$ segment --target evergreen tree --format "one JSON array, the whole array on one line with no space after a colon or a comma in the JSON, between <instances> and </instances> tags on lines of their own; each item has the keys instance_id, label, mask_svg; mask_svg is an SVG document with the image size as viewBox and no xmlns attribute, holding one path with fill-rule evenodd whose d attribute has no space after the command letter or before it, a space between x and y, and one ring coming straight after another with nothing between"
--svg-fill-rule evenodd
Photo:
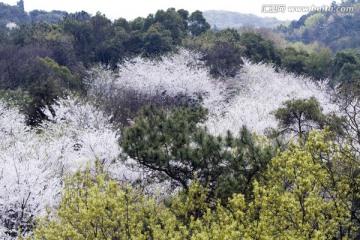
<instances>
[{"instance_id":1,"label":"evergreen tree","mask_svg":"<svg viewBox=\"0 0 360 240\"><path fill-rule=\"evenodd\" d=\"M342 135L344 134L343 124L347 120L343 117L339 117L332 113L325 115L322 110L323 110L318 101L315 97L312 97L308 99L297 99L289 100L284 102L282 107L278 109L274 112L275 118L279 121L282 132L292 132L296 134L301 137L306 137L309 131L315 129L321 129L327 126L335 133Z\"/></svg>"},{"instance_id":2,"label":"evergreen tree","mask_svg":"<svg viewBox=\"0 0 360 240\"><path fill-rule=\"evenodd\" d=\"M188 29L193 36L198 36L210 29L210 25L203 16L202 12L200 11L195 11L189 16L188 21Z\"/></svg>"},{"instance_id":3,"label":"evergreen tree","mask_svg":"<svg viewBox=\"0 0 360 240\"><path fill-rule=\"evenodd\" d=\"M17 7L24 13L25 13L24 2L24 0L19 0L17 3Z\"/></svg>"},{"instance_id":4,"label":"evergreen tree","mask_svg":"<svg viewBox=\"0 0 360 240\"><path fill-rule=\"evenodd\" d=\"M258 175L265 169L267 164L275 153L274 148L266 141L261 143L257 141L255 136L243 127L239 138L234 138L229 131L225 137L217 137L210 134L203 128L199 126L206 119L207 111L201 107L185 107L168 112L149 106L142 110L140 117L136 118L134 124L123 131L120 144L126 154L137 161L137 163L149 170L155 171L158 180L172 180L176 185L180 185L187 191L191 182L196 177L199 183L208 189L208 199L218 197L224 202L235 193L243 193L250 198L252 189L251 185L252 179L258 179Z\"/></svg>"}]
</instances>

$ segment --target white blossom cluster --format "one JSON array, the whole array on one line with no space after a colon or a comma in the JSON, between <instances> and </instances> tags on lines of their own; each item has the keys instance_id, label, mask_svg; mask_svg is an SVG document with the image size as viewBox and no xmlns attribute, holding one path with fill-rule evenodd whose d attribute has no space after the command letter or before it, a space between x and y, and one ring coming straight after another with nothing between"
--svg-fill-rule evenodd
<instances>
[{"instance_id":1,"label":"white blossom cluster","mask_svg":"<svg viewBox=\"0 0 360 240\"><path fill-rule=\"evenodd\" d=\"M272 113L276 110L281 107L283 102L293 99L305 99L314 96L320 103L324 113L339 112L338 106L331 101L331 96L328 91L326 82L315 82L311 79L284 72L277 72L273 67L266 64L252 64L246 61L241 71L236 77L236 81L238 92L231 100L230 102L224 105L224 110L225 114L212 114L207 124L210 131L215 134L221 134L229 130L235 133L239 131L240 127L244 125L248 126L251 130L260 133L264 133L268 128L277 128L277 121Z\"/></svg>"},{"instance_id":2,"label":"white blossom cluster","mask_svg":"<svg viewBox=\"0 0 360 240\"><path fill-rule=\"evenodd\" d=\"M65 175L89 164L93 164L95 159L99 160L105 166L111 166L111 172L119 178L125 177L129 179L136 176L119 163L112 164L113 160L117 159L120 152L118 141L118 132L112 129L107 117L91 105L74 99L68 98L59 101L53 108L57 114L53 116L48 108L44 112L50 120L38 128L32 129L26 126L24 116L15 108L10 108L4 103L0 101L0 130L1 134L0 145L0 229L4 232L0 233L0 238L5 237L5 226L12 226L16 232L17 227L27 221L28 217L32 218L44 214L47 207L54 207L58 202L62 187L62 180Z\"/></svg>"},{"instance_id":3,"label":"white blossom cluster","mask_svg":"<svg viewBox=\"0 0 360 240\"><path fill-rule=\"evenodd\" d=\"M210 76L207 69L202 62L198 60L201 57L197 54L183 49L180 49L178 54L173 54L168 56L164 56L161 60L153 60L137 57L120 65L118 74L114 74L109 70L105 68L101 69L95 68L90 71L90 77L87 79L90 86L89 94L93 96L103 96L105 92L111 95L115 91L120 92L124 90L130 90L151 96L160 95L166 95L172 97L181 94L191 97L196 98L200 95L204 98L204 104L207 108L220 106L220 102L223 102L227 92L226 89L232 84L217 81Z\"/></svg>"},{"instance_id":4,"label":"white blossom cluster","mask_svg":"<svg viewBox=\"0 0 360 240\"><path fill-rule=\"evenodd\" d=\"M151 60L138 57L119 66L119 73L113 74L109 70L96 68L92 72L96 78L90 78L92 84L90 88L94 95L106 92L113 92L108 89L131 89L141 93L153 95L165 93L170 96L175 96L180 93L190 96L203 95L203 106L209 109L209 119L206 124L210 132L214 134L222 134L229 130L237 134L242 125L247 125L250 129L259 133L264 133L268 128L277 128L277 123L272 113L281 106L284 101L297 98L304 99L313 96L317 98L326 113L337 111L337 106L331 103L326 87L326 82L320 82L316 83L311 79L284 72L277 72L272 66L265 64L253 64L246 61L241 71L233 78L221 78L215 79L210 76L209 71L200 59L199 55L180 48L179 53L164 57L160 60Z\"/></svg>"}]
</instances>

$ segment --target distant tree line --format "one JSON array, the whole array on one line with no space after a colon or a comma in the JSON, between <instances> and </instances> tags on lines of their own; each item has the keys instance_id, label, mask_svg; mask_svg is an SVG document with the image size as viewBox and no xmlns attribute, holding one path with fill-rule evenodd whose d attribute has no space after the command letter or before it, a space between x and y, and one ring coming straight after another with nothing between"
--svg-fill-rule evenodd
<instances>
[{"instance_id":1,"label":"distant tree line","mask_svg":"<svg viewBox=\"0 0 360 240\"><path fill-rule=\"evenodd\" d=\"M209 68L210 73L214 78L234 77L242 66L244 57L255 63L265 62L298 75L306 75L318 80L329 78L331 85L356 86L360 75L360 60L356 53L349 51L342 51L334 53L329 48L320 48L315 51L307 51L290 46L282 48L256 31L250 30L240 32L232 29L217 31L210 30L210 26L199 10L191 13L183 9L176 10L172 8L165 10L159 10L154 14L149 14L146 18L138 17L131 21L122 18L112 21L99 12L93 16L84 11L75 13L33 11L28 14L24 12L22 0L15 7L4 4L0 4L0 9L3 13L0 21L15 22L16 26L0 28L0 88L6 96L20 103L27 114L29 124L34 125L43 120L40 109L51 104L54 100L71 92L85 93L86 89L82 81L88 69L95 65L100 64L108 66L113 69L117 68L118 64L125 60L139 55L146 58L155 58L161 60L161 55L176 52L179 46L201 53L201 59Z\"/></svg>"},{"instance_id":2,"label":"distant tree line","mask_svg":"<svg viewBox=\"0 0 360 240\"><path fill-rule=\"evenodd\" d=\"M344 10L343 12L337 11L313 11L303 16L298 20L292 21L289 26L281 26L277 28L277 31L281 32L286 39L293 42L296 41L300 41L308 44L313 42L317 42L322 45L329 47L333 52L348 49L360 49L360 37L359 33L360 27L360 4L356 1L350 0L346 0L339 3L333 1L329 7L336 9L340 7Z\"/></svg>"}]
</instances>

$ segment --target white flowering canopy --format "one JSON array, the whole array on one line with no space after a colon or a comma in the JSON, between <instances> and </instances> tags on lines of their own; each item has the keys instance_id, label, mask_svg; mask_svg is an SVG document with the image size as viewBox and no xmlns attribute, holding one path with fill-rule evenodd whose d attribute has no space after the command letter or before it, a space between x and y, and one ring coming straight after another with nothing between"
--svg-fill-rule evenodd
<instances>
[{"instance_id":1,"label":"white flowering canopy","mask_svg":"<svg viewBox=\"0 0 360 240\"><path fill-rule=\"evenodd\" d=\"M106 116L91 105L75 99L67 98L59 101L53 108L57 114L53 117L48 109L43 110L50 120L36 129L31 129L25 125L25 119L18 109L9 107L4 103L0 101L0 130L1 134L0 145L0 226L10 221L15 226L26 219L20 219L20 215L15 217L12 213L16 212L25 214L30 217L41 215L45 212L46 207L54 207L58 202L62 186L62 180L65 174L76 170L89 164L93 164L95 159L99 160L104 166L117 165L111 168L112 174L118 178L135 179L137 174L132 172L119 163L111 163L120 155L120 149L118 143L119 132L113 129ZM0 232L0 236L5 234Z\"/></svg>"},{"instance_id":2,"label":"white flowering canopy","mask_svg":"<svg viewBox=\"0 0 360 240\"><path fill-rule=\"evenodd\" d=\"M210 76L208 68L199 60L201 56L185 49L180 49L178 54L162 57L162 60L151 60L138 57L119 66L119 71L116 75L105 69L101 70L97 68L92 71L97 78L91 78L91 88L92 93L111 92L110 89L130 89L142 93L153 95L165 93L169 96L175 96L180 93L194 97L201 93L204 99L203 106L209 109L210 115L206 125L210 132L214 134L224 134L228 129L237 134L242 125L247 125L250 129L259 133L263 133L269 128L275 128L277 124L272 112L280 107L284 101L296 98L305 99L313 96L317 98L326 113L338 110L337 106L331 103L326 87L326 82L315 83L312 79L283 72L276 72L272 66L265 64L253 64L246 60L241 71L234 77L215 79ZM103 86L107 83L107 87Z\"/></svg>"}]
</instances>

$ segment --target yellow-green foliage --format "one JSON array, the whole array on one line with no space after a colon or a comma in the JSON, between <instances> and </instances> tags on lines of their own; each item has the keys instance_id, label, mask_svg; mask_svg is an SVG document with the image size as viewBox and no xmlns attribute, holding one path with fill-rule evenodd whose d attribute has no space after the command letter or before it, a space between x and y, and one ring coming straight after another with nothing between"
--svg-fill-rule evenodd
<instances>
[{"instance_id":1,"label":"yellow-green foliage","mask_svg":"<svg viewBox=\"0 0 360 240\"><path fill-rule=\"evenodd\" d=\"M181 239L175 235L178 233L174 230L177 226L175 223L176 219L170 211L160 204L156 204L154 199L148 199L143 195L138 193L129 186L122 186L115 181L110 179L103 173L93 175L89 170L78 173L66 182L60 206L55 218L47 217L40 221L34 236L37 239L146 239Z\"/></svg>"},{"instance_id":2,"label":"yellow-green foliage","mask_svg":"<svg viewBox=\"0 0 360 240\"><path fill-rule=\"evenodd\" d=\"M325 21L326 19L324 15L325 14L319 13L317 13L307 18L305 22L305 26L308 27L314 27L316 25L321 23Z\"/></svg>"},{"instance_id":3,"label":"yellow-green foliage","mask_svg":"<svg viewBox=\"0 0 360 240\"><path fill-rule=\"evenodd\" d=\"M254 188L255 200L251 204L253 208L257 210L259 217L252 225L254 229L253 234L253 238L269 239L267 238L286 239L331 239L333 236L341 234L341 230L349 227L348 195L350 192L350 182L344 171L348 164L347 156L340 154L336 146L327 140L329 133L324 133L312 132L307 142L302 146L297 146L293 145L285 152L272 160L265 177L267 183L256 183Z\"/></svg>"},{"instance_id":4,"label":"yellow-green foliage","mask_svg":"<svg viewBox=\"0 0 360 240\"><path fill-rule=\"evenodd\" d=\"M352 188L358 185L358 179L351 173L359 166L353 164L354 157L346 147L340 148L331 141L331 133L325 132L311 132L306 143L292 144L289 149L273 159L264 175L264 181L254 183L254 194L252 200L246 201L242 194L234 194L226 207L208 198L208 191L194 180L187 192L182 192L163 201L147 197L128 186L124 186L110 179L101 171L95 174L89 171L79 172L67 181L60 206L56 214L40 220L34 235L35 239L205 239L331 239L335 237L343 239L351 238L355 229L350 220L351 203L360 196Z\"/></svg>"}]
</instances>

